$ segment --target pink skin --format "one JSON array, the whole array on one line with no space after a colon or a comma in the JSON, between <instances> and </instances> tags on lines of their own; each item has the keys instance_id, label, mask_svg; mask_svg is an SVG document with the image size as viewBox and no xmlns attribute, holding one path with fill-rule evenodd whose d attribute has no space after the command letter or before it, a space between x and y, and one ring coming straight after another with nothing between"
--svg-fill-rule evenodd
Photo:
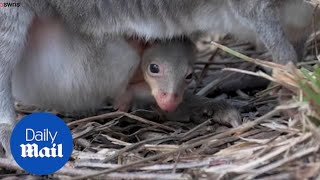
<instances>
[{"instance_id":1,"label":"pink skin","mask_svg":"<svg viewBox=\"0 0 320 180\"><path fill-rule=\"evenodd\" d=\"M29 46L35 49L36 50L40 48L43 43L43 41L47 41L51 39L58 38L62 38L61 36L61 32L63 32L63 27L60 22L56 19L50 18L40 19L42 18L34 18L31 26L29 30L29 37L30 39L28 40Z\"/></svg>"},{"instance_id":2,"label":"pink skin","mask_svg":"<svg viewBox=\"0 0 320 180\"><path fill-rule=\"evenodd\" d=\"M150 92L150 89L145 81L143 81L139 82L133 83L128 86L126 91L122 94L121 95L121 96L117 98L115 104L115 108L119 111L127 112L130 108L134 95L138 93L139 92L143 91Z\"/></svg>"},{"instance_id":3,"label":"pink skin","mask_svg":"<svg viewBox=\"0 0 320 180\"><path fill-rule=\"evenodd\" d=\"M174 111L181 102L182 100L182 96L175 93L157 92L159 93L156 93L154 97L155 97L157 103L160 108L165 111L170 112Z\"/></svg>"},{"instance_id":4,"label":"pink skin","mask_svg":"<svg viewBox=\"0 0 320 180\"><path fill-rule=\"evenodd\" d=\"M132 90L129 89L125 91L124 94L123 94L118 98L117 99L115 103L115 108L119 111L126 112L128 111L132 101L133 95L133 94Z\"/></svg>"}]
</instances>

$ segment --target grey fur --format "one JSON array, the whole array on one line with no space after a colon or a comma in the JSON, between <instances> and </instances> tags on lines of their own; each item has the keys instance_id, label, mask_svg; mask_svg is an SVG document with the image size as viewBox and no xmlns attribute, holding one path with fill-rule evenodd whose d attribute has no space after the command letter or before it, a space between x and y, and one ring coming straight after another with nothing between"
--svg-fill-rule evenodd
<instances>
[{"instance_id":1,"label":"grey fur","mask_svg":"<svg viewBox=\"0 0 320 180\"><path fill-rule=\"evenodd\" d=\"M8 152L7 136L1 135L5 132L10 132L9 128L13 126L15 122L15 117L11 89L11 75L14 68L21 58L26 43L27 31L34 16L41 17L53 16L62 19L66 28L76 36L80 36L92 42L86 49L95 48L104 48L104 36L126 35L130 36L134 35L139 37L148 39L159 38L172 38L173 36L188 35L197 31L210 32L229 32L235 34L243 33L250 36L254 31L271 52L274 60L283 64L291 61L295 62L297 59L296 53L286 37L280 22L281 13L280 12L282 8L289 4L297 7L301 7L301 0L193 0L78 0L26 0L22 1L15 1L21 3L20 7L0 8L0 124L0 140ZM303 26L305 22L300 22L295 26ZM78 87L72 87L75 92ZM306 12L311 13L310 8ZM91 53L89 56L94 57Z\"/></svg>"},{"instance_id":2,"label":"grey fur","mask_svg":"<svg viewBox=\"0 0 320 180\"><path fill-rule=\"evenodd\" d=\"M100 43L98 48L96 45L67 33L67 32L53 30L45 33L48 35L41 39L41 47L27 48L22 61L17 65L12 77L13 94L16 99L24 103L37 105L47 108L51 108L71 113L84 111L84 113L93 112L103 105L107 100L111 101L120 95L125 91L130 79L134 74L140 62L140 58L136 51L122 38L118 38L106 39Z\"/></svg>"}]
</instances>

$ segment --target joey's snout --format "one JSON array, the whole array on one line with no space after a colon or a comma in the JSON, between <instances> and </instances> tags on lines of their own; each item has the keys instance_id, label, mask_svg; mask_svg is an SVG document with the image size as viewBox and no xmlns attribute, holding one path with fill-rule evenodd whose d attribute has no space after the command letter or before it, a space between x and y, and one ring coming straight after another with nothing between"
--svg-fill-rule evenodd
<instances>
[{"instance_id":1,"label":"joey's snout","mask_svg":"<svg viewBox=\"0 0 320 180\"><path fill-rule=\"evenodd\" d=\"M157 93L156 92L155 97L156 101L159 107L163 110L169 112L174 111L181 102L182 100L182 95L180 95L177 93L170 93L161 91Z\"/></svg>"}]
</instances>

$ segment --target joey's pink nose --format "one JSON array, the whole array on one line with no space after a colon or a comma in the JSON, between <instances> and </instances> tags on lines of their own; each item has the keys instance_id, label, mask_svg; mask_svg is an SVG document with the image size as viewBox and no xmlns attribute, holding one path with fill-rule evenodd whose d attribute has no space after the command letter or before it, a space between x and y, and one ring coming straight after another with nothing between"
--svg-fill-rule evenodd
<instances>
[{"instance_id":1,"label":"joey's pink nose","mask_svg":"<svg viewBox=\"0 0 320 180\"><path fill-rule=\"evenodd\" d=\"M178 94L174 93L159 92L156 96L155 98L159 107L163 110L169 112L175 110L177 106L178 106L181 101L181 97Z\"/></svg>"}]
</instances>

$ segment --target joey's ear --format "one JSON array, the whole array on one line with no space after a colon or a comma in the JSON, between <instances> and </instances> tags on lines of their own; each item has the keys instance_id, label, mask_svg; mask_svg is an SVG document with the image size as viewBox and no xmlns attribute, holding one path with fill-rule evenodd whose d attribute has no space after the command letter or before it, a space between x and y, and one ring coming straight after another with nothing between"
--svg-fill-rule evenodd
<instances>
[{"instance_id":1,"label":"joey's ear","mask_svg":"<svg viewBox=\"0 0 320 180\"><path fill-rule=\"evenodd\" d=\"M196 33L192 33L189 37L190 41L194 43L192 44L196 44L200 42L203 43L211 43L209 42L213 40L211 35L207 33L201 32L194 32Z\"/></svg>"},{"instance_id":2,"label":"joey's ear","mask_svg":"<svg viewBox=\"0 0 320 180\"><path fill-rule=\"evenodd\" d=\"M215 34L211 34L200 32L196 32L198 33L192 33L190 36L190 41L193 43L195 51L193 52L199 52L204 51L209 48L213 48L212 47L210 43L212 41L218 41L220 38L220 36Z\"/></svg>"}]
</instances>

